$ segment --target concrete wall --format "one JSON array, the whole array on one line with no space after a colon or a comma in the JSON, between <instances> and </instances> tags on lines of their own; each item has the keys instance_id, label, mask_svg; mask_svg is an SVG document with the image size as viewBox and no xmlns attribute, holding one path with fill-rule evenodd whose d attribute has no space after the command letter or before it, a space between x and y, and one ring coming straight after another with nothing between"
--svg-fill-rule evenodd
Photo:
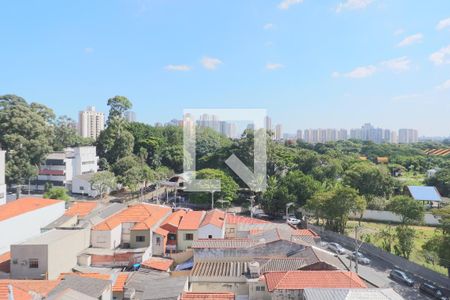
<instances>
[{"instance_id":1,"label":"concrete wall","mask_svg":"<svg viewBox=\"0 0 450 300\"><path fill-rule=\"evenodd\" d=\"M165 237L162 235L155 233L153 233L152 236L152 244L151 246L153 255L159 255L161 256L165 254L165 245L164 241ZM159 244L158 241L158 237L159 239Z\"/></svg>"},{"instance_id":2,"label":"concrete wall","mask_svg":"<svg viewBox=\"0 0 450 300\"><path fill-rule=\"evenodd\" d=\"M198 231L198 238L201 239L205 239L209 238L209 234L210 236L211 234L212 238L224 238L225 230L225 226L221 228L215 226L211 224L207 224L207 225L200 227Z\"/></svg>"},{"instance_id":3,"label":"concrete wall","mask_svg":"<svg viewBox=\"0 0 450 300\"><path fill-rule=\"evenodd\" d=\"M87 173L93 173L97 172L98 168L98 158L96 154L96 147L92 146L87 146L81 147L74 148L73 171L73 176L81 175Z\"/></svg>"},{"instance_id":4,"label":"concrete wall","mask_svg":"<svg viewBox=\"0 0 450 300\"><path fill-rule=\"evenodd\" d=\"M135 249L136 248L141 248L150 247L151 245L151 231L149 230L132 230L130 234L130 247ZM142 242L138 242L136 239L137 236L144 236L145 238L146 239Z\"/></svg>"},{"instance_id":5,"label":"concrete wall","mask_svg":"<svg viewBox=\"0 0 450 300\"><path fill-rule=\"evenodd\" d=\"M249 292L248 283L230 282L191 282L191 292L209 292L207 293L215 292L232 292L238 295L243 295L248 296Z\"/></svg>"},{"instance_id":6,"label":"concrete wall","mask_svg":"<svg viewBox=\"0 0 450 300\"><path fill-rule=\"evenodd\" d=\"M57 278L62 272L70 272L77 264L77 258L78 254L90 246L90 228L79 230L67 230L67 235L63 238L56 241L48 245L48 279L52 280Z\"/></svg>"},{"instance_id":7,"label":"concrete wall","mask_svg":"<svg viewBox=\"0 0 450 300\"><path fill-rule=\"evenodd\" d=\"M48 267L48 252L47 245L26 245L19 244L11 246L11 279L45 279L47 273ZM29 268L29 259L38 259L39 268Z\"/></svg>"},{"instance_id":8,"label":"concrete wall","mask_svg":"<svg viewBox=\"0 0 450 300\"><path fill-rule=\"evenodd\" d=\"M32 211L20 215L15 217L0 221L0 231L1 235L0 240L0 254L8 251L11 244L19 243L27 239L40 234L41 232L41 228L56 220L64 214L65 210L65 205L64 200L55 204L51 205Z\"/></svg>"},{"instance_id":9,"label":"concrete wall","mask_svg":"<svg viewBox=\"0 0 450 300\"><path fill-rule=\"evenodd\" d=\"M195 240L199 239L198 238L197 230L193 231L189 230L178 230L177 235L177 250L182 251L183 251L191 247L194 239ZM193 234L193 240L190 240L186 240L185 237L186 234Z\"/></svg>"},{"instance_id":10,"label":"concrete wall","mask_svg":"<svg viewBox=\"0 0 450 300\"><path fill-rule=\"evenodd\" d=\"M119 246L121 242L122 227L123 226L119 225L114 228L115 229L109 230L96 230L92 229L91 234L91 243L92 247L96 248L100 248L113 249Z\"/></svg>"},{"instance_id":11,"label":"concrete wall","mask_svg":"<svg viewBox=\"0 0 450 300\"><path fill-rule=\"evenodd\" d=\"M386 222L399 223L402 221L401 220L400 216L396 215L393 213L389 211L366 210L365 211L363 215L362 220L372 220ZM424 224L427 225L432 226L436 226L440 224L439 219L430 213L425 213L424 218ZM355 219L359 219L360 215L354 214L350 216L350 218Z\"/></svg>"},{"instance_id":12,"label":"concrete wall","mask_svg":"<svg viewBox=\"0 0 450 300\"><path fill-rule=\"evenodd\" d=\"M74 177L72 183L72 193L76 194L80 194L87 195L90 197L95 197L98 195L98 191L94 189L92 189L92 186L90 182L86 180L82 179L78 177Z\"/></svg>"}]
</instances>

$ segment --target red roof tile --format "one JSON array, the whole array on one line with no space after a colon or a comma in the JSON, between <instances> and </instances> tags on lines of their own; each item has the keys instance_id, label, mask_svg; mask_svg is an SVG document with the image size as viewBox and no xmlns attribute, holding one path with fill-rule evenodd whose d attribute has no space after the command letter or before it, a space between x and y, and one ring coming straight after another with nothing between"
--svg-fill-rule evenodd
<instances>
[{"instance_id":1,"label":"red roof tile","mask_svg":"<svg viewBox=\"0 0 450 300\"><path fill-rule=\"evenodd\" d=\"M130 274L131 273L126 273L122 272L117 276L116 280L113 285L112 290L114 292L122 292L124 291L124 287L128 278Z\"/></svg>"},{"instance_id":2,"label":"red roof tile","mask_svg":"<svg viewBox=\"0 0 450 300\"><path fill-rule=\"evenodd\" d=\"M292 235L297 236L305 236L320 237L319 235L312 230L310 229L296 229L292 234Z\"/></svg>"},{"instance_id":3,"label":"red roof tile","mask_svg":"<svg viewBox=\"0 0 450 300\"><path fill-rule=\"evenodd\" d=\"M138 204L129 207L126 209L112 216L94 227L93 230L107 231L115 228L122 223L129 222L133 222L137 224L130 230L143 230L150 229L167 215L171 212L171 208L165 206L149 204Z\"/></svg>"},{"instance_id":4,"label":"red roof tile","mask_svg":"<svg viewBox=\"0 0 450 300\"><path fill-rule=\"evenodd\" d=\"M31 295L27 292L15 287L11 285L12 291L13 292L14 300L30 300L32 299ZM0 282L0 300L9 300L9 288L10 284L7 282Z\"/></svg>"},{"instance_id":5,"label":"red roof tile","mask_svg":"<svg viewBox=\"0 0 450 300\"><path fill-rule=\"evenodd\" d=\"M230 300L234 300L235 298L235 294L230 292L214 293L210 293L190 292L184 292L181 297L181 300L213 300L217 299Z\"/></svg>"},{"instance_id":6,"label":"red roof tile","mask_svg":"<svg viewBox=\"0 0 450 300\"><path fill-rule=\"evenodd\" d=\"M0 270L1 272L10 273L10 262L11 256L9 251L0 255Z\"/></svg>"},{"instance_id":7,"label":"red roof tile","mask_svg":"<svg viewBox=\"0 0 450 300\"><path fill-rule=\"evenodd\" d=\"M176 233L177 230L182 219L186 214L186 211L184 210L178 210L170 215L161 225L160 227L172 233Z\"/></svg>"},{"instance_id":8,"label":"red roof tile","mask_svg":"<svg viewBox=\"0 0 450 300\"><path fill-rule=\"evenodd\" d=\"M166 230L161 228L156 228L158 229L154 230L154 233L164 236L167 236L169 232L169 231Z\"/></svg>"},{"instance_id":9,"label":"red roof tile","mask_svg":"<svg viewBox=\"0 0 450 300\"><path fill-rule=\"evenodd\" d=\"M58 279L64 279L66 275L67 276L77 276L87 278L99 279L104 280L110 280L110 274L100 273L84 273L74 272L72 273L61 273L61 274Z\"/></svg>"},{"instance_id":10,"label":"red roof tile","mask_svg":"<svg viewBox=\"0 0 450 300\"><path fill-rule=\"evenodd\" d=\"M215 209L206 213L206 215L202 222L200 226L201 227L208 225L213 225L219 228L223 228L224 223L225 219L225 212Z\"/></svg>"},{"instance_id":11,"label":"red roof tile","mask_svg":"<svg viewBox=\"0 0 450 300\"><path fill-rule=\"evenodd\" d=\"M89 213L97 207L97 202L75 202L65 213L66 216L74 216L76 215L82 218L89 214Z\"/></svg>"},{"instance_id":12,"label":"red roof tile","mask_svg":"<svg viewBox=\"0 0 450 300\"><path fill-rule=\"evenodd\" d=\"M269 292L276 290L281 290L285 289L296 290L308 288L367 288L366 284L355 273L347 271L289 271L287 272L269 272L264 275L266 279L266 284Z\"/></svg>"},{"instance_id":13,"label":"red roof tile","mask_svg":"<svg viewBox=\"0 0 450 300\"><path fill-rule=\"evenodd\" d=\"M182 219L179 225L178 230L197 230L199 227L205 214L205 211L189 211Z\"/></svg>"},{"instance_id":14,"label":"red roof tile","mask_svg":"<svg viewBox=\"0 0 450 300\"><path fill-rule=\"evenodd\" d=\"M141 263L141 266L145 268L149 268L158 270L163 271L167 271L173 263L173 261L172 259L168 259L157 257L153 257Z\"/></svg>"},{"instance_id":15,"label":"red roof tile","mask_svg":"<svg viewBox=\"0 0 450 300\"><path fill-rule=\"evenodd\" d=\"M15 294L18 289L28 294L29 291L32 291L42 296L47 296L49 292L55 288L59 284L60 280L10 280L6 279L4 280L0 280L0 286L4 286L9 284L13 286L14 292ZM32 299L30 298L22 298L25 299ZM4 299L0 297L0 299Z\"/></svg>"},{"instance_id":16,"label":"red roof tile","mask_svg":"<svg viewBox=\"0 0 450 300\"><path fill-rule=\"evenodd\" d=\"M270 222L259 219L246 217L232 214L227 214L226 219L226 223L229 224L261 224L268 223Z\"/></svg>"},{"instance_id":17,"label":"red roof tile","mask_svg":"<svg viewBox=\"0 0 450 300\"><path fill-rule=\"evenodd\" d=\"M16 200L0 206L0 221L1 221L29 212L48 206L59 203L64 202L60 200L47 199L39 198L22 198L17 200Z\"/></svg>"}]
</instances>

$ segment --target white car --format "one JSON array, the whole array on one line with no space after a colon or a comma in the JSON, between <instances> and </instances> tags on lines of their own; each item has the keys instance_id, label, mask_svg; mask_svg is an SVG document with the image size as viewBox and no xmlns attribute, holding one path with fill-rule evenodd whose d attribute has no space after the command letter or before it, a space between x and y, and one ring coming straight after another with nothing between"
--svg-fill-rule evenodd
<instances>
[{"instance_id":1,"label":"white car","mask_svg":"<svg viewBox=\"0 0 450 300\"><path fill-rule=\"evenodd\" d=\"M287 220L287 223L292 225L296 225L300 224L301 220L298 219L293 217L289 217Z\"/></svg>"},{"instance_id":2,"label":"white car","mask_svg":"<svg viewBox=\"0 0 450 300\"><path fill-rule=\"evenodd\" d=\"M337 243L332 242L328 244L328 249L331 250L331 251L341 255L346 253L346 251L341 245Z\"/></svg>"}]
</instances>

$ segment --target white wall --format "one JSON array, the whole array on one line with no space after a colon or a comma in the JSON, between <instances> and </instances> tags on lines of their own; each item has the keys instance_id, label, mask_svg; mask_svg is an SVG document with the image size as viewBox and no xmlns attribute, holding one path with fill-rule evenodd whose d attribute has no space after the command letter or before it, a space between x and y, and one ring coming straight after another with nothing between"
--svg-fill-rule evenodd
<instances>
[{"instance_id":1,"label":"white wall","mask_svg":"<svg viewBox=\"0 0 450 300\"><path fill-rule=\"evenodd\" d=\"M92 185L89 181L75 177L74 176L72 183L72 193L79 194L87 195L90 197L95 197L98 195L98 191L94 189L92 189Z\"/></svg>"},{"instance_id":2,"label":"white wall","mask_svg":"<svg viewBox=\"0 0 450 300\"><path fill-rule=\"evenodd\" d=\"M0 150L0 205L5 204L6 202L6 195L5 174L5 154L6 152L2 150Z\"/></svg>"},{"instance_id":3,"label":"white wall","mask_svg":"<svg viewBox=\"0 0 450 300\"><path fill-rule=\"evenodd\" d=\"M0 221L0 231L1 235L0 240L0 254L10 250L9 249L11 244L19 243L27 239L40 234L41 232L41 228L56 220L64 214L65 208L64 200L59 202L30 212L28 212L15 217Z\"/></svg>"},{"instance_id":4,"label":"white wall","mask_svg":"<svg viewBox=\"0 0 450 300\"><path fill-rule=\"evenodd\" d=\"M91 243L92 247L96 248L100 248L113 249L121 244L122 225L118 225L118 226L111 230L94 230L94 228L91 232Z\"/></svg>"},{"instance_id":5,"label":"white wall","mask_svg":"<svg viewBox=\"0 0 450 300\"><path fill-rule=\"evenodd\" d=\"M215 226L211 224L207 224L199 228L198 233L198 238L201 239L207 239L209 235L212 235L212 238L224 238L224 228L220 228Z\"/></svg>"}]
</instances>

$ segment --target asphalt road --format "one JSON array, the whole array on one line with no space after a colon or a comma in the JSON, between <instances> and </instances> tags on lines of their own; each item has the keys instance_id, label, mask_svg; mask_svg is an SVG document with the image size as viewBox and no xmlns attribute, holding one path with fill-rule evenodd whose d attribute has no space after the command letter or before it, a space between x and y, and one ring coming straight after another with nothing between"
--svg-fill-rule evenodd
<instances>
[{"instance_id":1,"label":"asphalt road","mask_svg":"<svg viewBox=\"0 0 450 300\"><path fill-rule=\"evenodd\" d=\"M389 264L379 259L379 258L367 256L372 262L368 265L358 265L358 275L372 285L382 288L391 288L407 300L428 299L432 299L419 292L418 286L423 280L416 278L411 274L409 274L415 281L416 283L414 287L410 287L392 280L389 278L389 274L392 268ZM349 267L351 266L351 270L355 272L355 262L348 259L348 254L352 253L347 249L347 253L339 256L344 263ZM327 249L327 245L322 245L320 248Z\"/></svg>"}]
</instances>

